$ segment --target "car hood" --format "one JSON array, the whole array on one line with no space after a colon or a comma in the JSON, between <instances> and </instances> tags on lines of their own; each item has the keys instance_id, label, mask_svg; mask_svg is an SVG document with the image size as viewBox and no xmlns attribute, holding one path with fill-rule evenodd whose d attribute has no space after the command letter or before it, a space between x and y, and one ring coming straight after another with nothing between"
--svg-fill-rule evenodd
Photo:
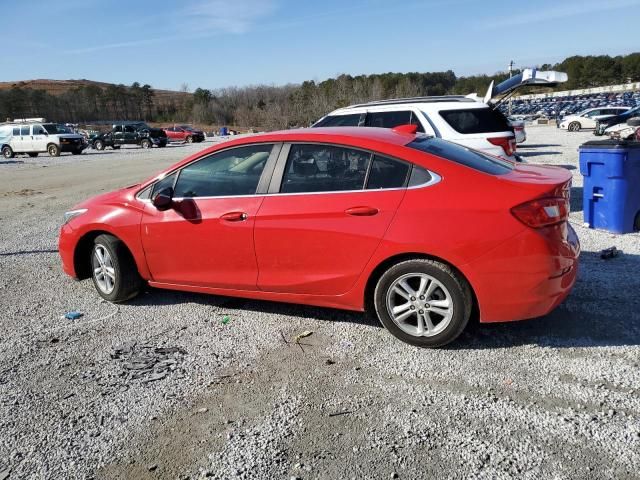
<instances>
[{"instance_id":1,"label":"car hood","mask_svg":"<svg viewBox=\"0 0 640 480\"><path fill-rule=\"evenodd\" d=\"M79 134L58 134L59 139L60 138L75 139L81 139L85 138L81 135Z\"/></svg>"},{"instance_id":2,"label":"car hood","mask_svg":"<svg viewBox=\"0 0 640 480\"><path fill-rule=\"evenodd\" d=\"M73 210L78 209L86 208L88 209L95 206L109 204L126 202L126 197L135 189L141 185L139 184L135 184L126 187L94 196L87 199L73 207Z\"/></svg>"}]
</instances>

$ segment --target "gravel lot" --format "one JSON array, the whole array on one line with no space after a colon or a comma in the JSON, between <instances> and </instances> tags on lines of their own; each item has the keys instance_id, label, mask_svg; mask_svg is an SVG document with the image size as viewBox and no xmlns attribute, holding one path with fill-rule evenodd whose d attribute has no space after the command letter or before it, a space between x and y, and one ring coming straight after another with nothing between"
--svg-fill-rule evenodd
<instances>
[{"instance_id":1,"label":"gravel lot","mask_svg":"<svg viewBox=\"0 0 640 480\"><path fill-rule=\"evenodd\" d=\"M325 309L153 290L128 303L117 306L101 302L90 281L76 283L62 273L57 253L57 234L63 211L88 196L138 181L205 146L179 145L148 151L130 148L74 156L27 158L0 161L0 390L0 478L256 478L273 479L402 478L542 478L609 479L640 478L640 276L640 234L615 235L582 227L582 181L577 166L577 146L592 137L590 132L569 133L548 127L529 127L528 140L519 151L531 162L563 165L575 174L571 218L582 241L582 267L574 293L549 317L510 324L472 325L454 345L440 350L420 350L398 342L373 320L363 315ZM599 250L614 245L624 253L608 261L600 260ZM60 317L72 309L85 314L76 321ZM306 330L314 332L295 346L292 338Z\"/></svg>"}]
</instances>

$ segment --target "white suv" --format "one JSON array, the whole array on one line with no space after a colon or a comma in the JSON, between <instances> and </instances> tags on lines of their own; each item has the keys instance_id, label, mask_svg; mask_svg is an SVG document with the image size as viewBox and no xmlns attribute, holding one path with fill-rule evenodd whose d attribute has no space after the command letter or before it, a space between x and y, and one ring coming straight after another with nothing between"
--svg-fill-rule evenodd
<instances>
[{"instance_id":1,"label":"white suv","mask_svg":"<svg viewBox=\"0 0 640 480\"><path fill-rule=\"evenodd\" d=\"M568 80L566 73L533 69L525 69L496 86L492 81L485 96L481 98L474 94L463 96L453 95L384 100L355 105L335 110L315 123L312 127L362 126L392 128L405 124L416 125L419 131L478 150L513 161L522 161L516 154L516 138L513 127L497 107L517 89L524 86L540 86L549 87ZM499 95L503 97L498 101L491 104L491 100Z\"/></svg>"},{"instance_id":2,"label":"white suv","mask_svg":"<svg viewBox=\"0 0 640 480\"><path fill-rule=\"evenodd\" d=\"M51 156L58 156L63 152L70 152L75 155L82 153L86 145L84 137L78 134L72 133L53 123L31 122L15 122L11 123L0 124L0 152L4 158L12 158L19 153L25 153L32 157L36 157L40 153L46 152Z\"/></svg>"},{"instance_id":3,"label":"white suv","mask_svg":"<svg viewBox=\"0 0 640 480\"><path fill-rule=\"evenodd\" d=\"M439 97L422 97L371 102L339 109L332 112L315 123L313 127L363 126L373 127L392 128L400 125L409 124L416 125L418 131L511 160L515 161L516 140L513 129L504 115L499 111L484 103L462 96L443 96Z\"/></svg>"}]
</instances>

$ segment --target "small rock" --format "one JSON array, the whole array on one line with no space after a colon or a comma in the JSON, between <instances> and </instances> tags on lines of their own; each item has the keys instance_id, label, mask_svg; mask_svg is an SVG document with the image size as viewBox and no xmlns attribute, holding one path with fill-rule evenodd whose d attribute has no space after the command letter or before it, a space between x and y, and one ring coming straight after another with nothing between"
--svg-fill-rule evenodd
<instances>
[{"instance_id":1,"label":"small rock","mask_svg":"<svg viewBox=\"0 0 640 480\"><path fill-rule=\"evenodd\" d=\"M399 476L397 472L393 472L391 475L392 480L393 479L395 479L399 478Z\"/></svg>"},{"instance_id":2,"label":"small rock","mask_svg":"<svg viewBox=\"0 0 640 480\"><path fill-rule=\"evenodd\" d=\"M149 472L150 471L155 471L158 467L158 465L157 464L153 464L148 467Z\"/></svg>"},{"instance_id":3,"label":"small rock","mask_svg":"<svg viewBox=\"0 0 640 480\"><path fill-rule=\"evenodd\" d=\"M208 410L208 408L202 407L204 408L199 408L197 411L197 413L206 413Z\"/></svg>"}]
</instances>

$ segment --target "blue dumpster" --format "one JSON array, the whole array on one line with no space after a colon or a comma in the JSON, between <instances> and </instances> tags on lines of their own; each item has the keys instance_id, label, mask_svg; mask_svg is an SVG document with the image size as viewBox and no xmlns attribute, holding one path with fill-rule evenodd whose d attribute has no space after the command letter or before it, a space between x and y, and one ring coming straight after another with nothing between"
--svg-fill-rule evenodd
<instances>
[{"instance_id":1,"label":"blue dumpster","mask_svg":"<svg viewBox=\"0 0 640 480\"><path fill-rule=\"evenodd\" d=\"M579 157L580 171L584 178L583 197L584 221L592 228L598 228L617 233L627 233L640 230L640 142L608 140L587 142L579 147Z\"/></svg>"}]
</instances>

